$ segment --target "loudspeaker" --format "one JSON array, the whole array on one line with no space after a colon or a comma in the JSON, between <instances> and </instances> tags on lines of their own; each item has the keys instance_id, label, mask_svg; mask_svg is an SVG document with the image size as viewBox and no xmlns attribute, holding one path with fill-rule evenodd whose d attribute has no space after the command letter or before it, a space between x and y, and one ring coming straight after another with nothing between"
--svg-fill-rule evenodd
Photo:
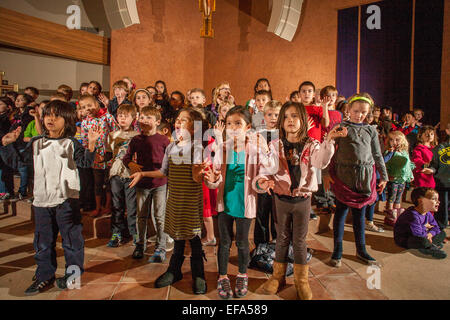
<instances>
[{"instance_id":1,"label":"loudspeaker","mask_svg":"<svg viewBox=\"0 0 450 320\"><path fill-rule=\"evenodd\" d=\"M140 22L137 8L136 4L136 0L103 0L106 15L110 25L111 29L120 29L128 27L134 24L139 24Z\"/></svg>"},{"instance_id":2,"label":"loudspeaker","mask_svg":"<svg viewBox=\"0 0 450 320\"><path fill-rule=\"evenodd\" d=\"M292 41L297 29L300 18L303 0L273 0L272 4L272 8L270 21L267 30L268 32L272 32L284 39L290 41Z\"/></svg>"}]
</instances>

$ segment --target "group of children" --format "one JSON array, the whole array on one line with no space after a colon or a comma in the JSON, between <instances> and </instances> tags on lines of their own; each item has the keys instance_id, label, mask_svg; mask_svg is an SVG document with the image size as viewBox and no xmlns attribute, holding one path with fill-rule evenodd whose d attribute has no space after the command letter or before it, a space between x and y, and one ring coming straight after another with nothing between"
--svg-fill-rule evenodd
<instances>
[{"instance_id":1,"label":"group of children","mask_svg":"<svg viewBox=\"0 0 450 320\"><path fill-rule=\"evenodd\" d=\"M131 258L143 259L147 244L148 217L153 216L156 231L155 250L148 262L159 263L166 259L166 253L173 249L168 268L154 283L158 289L182 280L185 244L188 239L191 247L191 266L194 294L203 294L207 291L203 263L205 256L202 246L216 246L212 216L217 216L219 237L217 291L221 298L243 297L248 293L249 233L251 223L255 218L254 245L275 243L273 274L257 291L264 294L276 294L285 283L290 245L293 249L295 287L300 299L313 299L308 280L308 250L306 242L309 220L314 217L312 202L326 214L334 213L333 232L335 246L329 263L335 267L341 266L345 218L350 208L352 212L357 258L370 265L377 262L366 250L365 231L383 232L383 228L372 223L376 201L387 199L384 224L394 227L394 240L400 247L417 249L436 258L446 258L442 247L447 238L444 229L448 226L449 138L438 146L435 128L421 124L423 111L405 114L403 123L395 123L390 107L377 108L370 94L360 93L345 100L332 85L317 91L312 81L303 82L284 104L273 99L269 79L261 78L256 82L253 97L244 106L236 105L229 83L223 82L214 89L212 103L207 105L203 89L193 88L185 95L178 90L169 94L163 80L148 88L137 88L131 79L125 78L114 83L112 100L105 96L99 82L82 83L78 100L72 103L72 88L62 84L52 99L36 104L36 95L10 93L0 99L2 200L14 199L13 173L16 169L22 177L18 196L25 199L29 173L34 172L33 204L36 226L34 246L37 268L33 284L26 290L26 294L37 294L56 281L58 288L67 289L71 274L69 266L78 266L83 273L84 251L80 210L94 217L110 213L112 236L107 245L114 248L132 239L135 248ZM66 274L55 280L56 264L55 242L61 231L66 260ZM229 254L233 238L237 245L239 270L233 292L228 273ZM414 185L411 197L414 205L406 210L401 208L402 195ZM207 235L201 240L203 227Z\"/></svg>"}]
</instances>

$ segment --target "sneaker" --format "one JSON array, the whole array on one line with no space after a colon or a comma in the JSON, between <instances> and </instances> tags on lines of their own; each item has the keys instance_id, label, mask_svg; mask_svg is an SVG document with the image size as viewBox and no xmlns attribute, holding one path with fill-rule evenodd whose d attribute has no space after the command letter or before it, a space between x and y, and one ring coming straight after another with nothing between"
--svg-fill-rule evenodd
<instances>
[{"instance_id":1,"label":"sneaker","mask_svg":"<svg viewBox=\"0 0 450 320\"><path fill-rule=\"evenodd\" d=\"M430 248L424 249L419 249L419 252L424 253L422 254L430 255L434 258L439 259L443 259L447 257L447 253L441 250L436 246L431 246Z\"/></svg>"},{"instance_id":2,"label":"sneaker","mask_svg":"<svg viewBox=\"0 0 450 320\"><path fill-rule=\"evenodd\" d=\"M310 213L310 220L318 220L318 218L317 214L313 213Z\"/></svg>"},{"instance_id":3,"label":"sneaker","mask_svg":"<svg viewBox=\"0 0 450 320\"><path fill-rule=\"evenodd\" d=\"M149 238L148 239L147 241L150 243L156 243L157 236L155 235Z\"/></svg>"},{"instance_id":4,"label":"sneaker","mask_svg":"<svg viewBox=\"0 0 450 320\"><path fill-rule=\"evenodd\" d=\"M237 275L236 282L235 290L235 294L237 298L244 297L248 292L248 276L247 274L245 275Z\"/></svg>"},{"instance_id":5,"label":"sneaker","mask_svg":"<svg viewBox=\"0 0 450 320\"><path fill-rule=\"evenodd\" d=\"M53 283L55 279L54 277L50 279L45 281L43 281L35 280L30 287L27 288L25 292L25 295L34 295L43 292L49 288Z\"/></svg>"},{"instance_id":6,"label":"sneaker","mask_svg":"<svg viewBox=\"0 0 450 320\"><path fill-rule=\"evenodd\" d=\"M379 233L383 233L384 231L385 230L381 227L377 226L372 222L373 223L366 223L365 230L370 231L376 232Z\"/></svg>"},{"instance_id":7,"label":"sneaker","mask_svg":"<svg viewBox=\"0 0 450 320\"><path fill-rule=\"evenodd\" d=\"M312 259L313 251L314 253L313 249L309 248L307 248L307 257L306 262L308 262Z\"/></svg>"},{"instance_id":8,"label":"sneaker","mask_svg":"<svg viewBox=\"0 0 450 320\"><path fill-rule=\"evenodd\" d=\"M62 277L56 278L56 284L59 289L63 290L68 289L69 285L69 284L74 285L76 280L77 279L74 279L69 282L68 279L73 275L69 274L66 274Z\"/></svg>"},{"instance_id":9,"label":"sneaker","mask_svg":"<svg viewBox=\"0 0 450 320\"><path fill-rule=\"evenodd\" d=\"M217 242L215 236L213 239L208 241L209 240L207 240L203 242L202 243L203 246L216 246Z\"/></svg>"},{"instance_id":10,"label":"sneaker","mask_svg":"<svg viewBox=\"0 0 450 320\"><path fill-rule=\"evenodd\" d=\"M141 244L136 244L135 250L134 251L132 255L132 258L135 259L142 259L144 256L144 246Z\"/></svg>"},{"instance_id":11,"label":"sneaker","mask_svg":"<svg viewBox=\"0 0 450 320\"><path fill-rule=\"evenodd\" d=\"M27 195L26 194L24 195L20 193L18 193L18 200L21 201L26 199Z\"/></svg>"},{"instance_id":12,"label":"sneaker","mask_svg":"<svg viewBox=\"0 0 450 320\"><path fill-rule=\"evenodd\" d=\"M134 234L133 237L133 246L136 246L137 240L138 242L138 238L137 234Z\"/></svg>"},{"instance_id":13,"label":"sneaker","mask_svg":"<svg viewBox=\"0 0 450 320\"><path fill-rule=\"evenodd\" d=\"M8 193L4 193L4 194L0 196L0 202L7 201L5 200L9 200L11 199L11 195Z\"/></svg>"},{"instance_id":14,"label":"sneaker","mask_svg":"<svg viewBox=\"0 0 450 320\"><path fill-rule=\"evenodd\" d=\"M166 253L164 249L158 249L160 248L156 249L154 253L148 260L149 263L162 263L166 258Z\"/></svg>"},{"instance_id":15,"label":"sneaker","mask_svg":"<svg viewBox=\"0 0 450 320\"><path fill-rule=\"evenodd\" d=\"M231 288L230 280L227 278L223 278L225 279L219 279L217 288L219 297L223 299L229 299L233 297L233 292Z\"/></svg>"},{"instance_id":16,"label":"sneaker","mask_svg":"<svg viewBox=\"0 0 450 320\"><path fill-rule=\"evenodd\" d=\"M26 202L32 204L34 200L34 197L29 197L31 198L26 199Z\"/></svg>"},{"instance_id":17,"label":"sneaker","mask_svg":"<svg viewBox=\"0 0 450 320\"><path fill-rule=\"evenodd\" d=\"M337 268L341 267L342 264L341 259L332 259L334 258L330 259L330 265Z\"/></svg>"},{"instance_id":18,"label":"sneaker","mask_svg":"<svg viewBox=\"0 0 450 320\"><path fill-rule=\"evenodd\" d=\"M167 240L166 243L166 247L165 251L167 252L171 252L174 248L174 243L173 239L172 241Z\"/></svg>"},{"instance_id":19,"label":"sneaker","mask_svg":"<svg viewBox=\"0 0 450 320\"><path fill-rule=\"evenodd\" d=\"M120 234L114 233L109 241L107 245L107 247L118 247L120 243L121 245L122 239L122 238Z\"/></svg>"},{"instance_id":20,"label":"sneaker","mask_svg":"<svg viewBox=\"0 0 450 320\"><path fill-rule=\"evenodd\" d=\"M367 253L365 253L361 254L357 252L356 254L357 258L361 260L367 264L370 265L376 265L377 263L376 259L375 259L372 257Z\"/></svg>"}]
</instances>

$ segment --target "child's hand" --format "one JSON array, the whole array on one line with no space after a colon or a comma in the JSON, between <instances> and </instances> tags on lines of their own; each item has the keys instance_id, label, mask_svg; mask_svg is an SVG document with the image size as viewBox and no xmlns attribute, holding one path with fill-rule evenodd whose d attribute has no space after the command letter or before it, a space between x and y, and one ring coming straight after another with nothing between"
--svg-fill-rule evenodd
<instances>
[{"instance_id":1,"label":"child's hand","mask_svg":"<svg viewBox=\"0 0 450 320\"><path fill-rule=\"evenodd\" d=\"M21 133L22 128L19 125L19 127L3 136L2 140L2 144L5 146L14 142L17 140Z\"/></svg>"},{"instance_id":2,"label":"child's hand","mask_svg":"<svg viewBox=\"0 0 450 320\"><path fill-rule=\"evenodd\" d=\"M431 175L433 174L433 170L429 168L425 168L420 172L426 174Z\"/></svg>"},{"instance_id":3,"label":"child's hand","mask_svg":"<svg viewBox=\"0 0 450 320\"><path fill-rule=\"evenodd\" d=\"M104 161L104 157L97 153L95 155L95 160L93 160L97 163L102 163Z\"/></svg>"},{"instance_id":4,"label":"child's hand","mask_svg":"<svg viewBox=\"0 0 450 320\"><path fill-rule=\"evenodd\" d=\"M382 193L386 186L387 182L388 181L381 180L377 186L378 186L377 192L380 194L381 193Z\"/></svg>"},{"instance_id":5,"label":"child's hand","mask_svg":"<svg viewBox=\"0 0 450 320\"><path fill-rule=\"evenodd\" d=\"M221 137L225 129L225 125L220 121L217 121L214 127L214 132L217 138L219 136Z\"/></svg>"},{"instance_id":6,"label":"child's hand","mask_svg":"<svg viewBox=\"0 0 450 320\"><path fill-rule=\"evenodd\" d=\"M346 137L348 133L348 131L346 127L341 127L338 125L331 130L328 135L328 140Z\"/></svg>"},{"instance_id":7,"label":"child's hand","mask_svg":"<svg viewBox=\"0 0 450 320\"><path fill-rule=\"evenodd\" d=\"M138 164L134 162L130 162L128 165L128 167L129 167L132 174L139 173L137 172L142 172L142 170L143 166Z\"/></svg>"},{"instance_id":8,"label":"child's hand","mask_svg":"<svg viewBox=\"0 0 450 320\"><path fill-rule=\"evenodd\" d=\"M99 100L105 105L106 108L109 104L109 99L102 93L101 92L98 96Z\"/></svg>"},{"instance_id":9,"label":"child's hand","mask_svg":"<svg viewBox=\"0 0 450 320\"><path fill-rule=\"evenodd\" d=\"M274 181L266 179L267 178L262 178L258 180L258 183L259 187L268 193L272 194L273 193L269 191L272 190L273 190L275 183Z\"/></svg>"},{"instance_id":10,"label":"child's hand","mask_svg":"<svg viewBox=\"0 0 450 320\"><path fill-rule=\"evenodd\" d=\"M330 175L325 175L321 178L323 178L323 187L325 192L328 192L326 191L330 190L331 184L334 184L334 180L332 179Z\"/></svg>"},{"instance_id":11,"label":"child's hand","mask_svg":"<svg viewBox=\"0 0 450 320\"><path fill-rule=\"evenodd\" d=\"M432 243L432 239L433 237L431 233L427 233L427 239L428 239L430 243Z\"/></svg>"},{"instance_id":12,"label":"child's hand","mask_svg":"<svg viewBox=\"0 0 450 320\"><path fill-rule=\"evenodd\" d=\"M90 128L88 132L88 139L89 143L94 143L99 139L103 132L101 128L99 126L95 126L95 127Z\"/></svg>"},{"instance_id":13,"label":"child's hand","mask_svg":"<svg viewBox=\"0 0 450 320\"><path fill-rule=\"evenodd\" d=\"M29 113L30 115L31 116L32 116L38 119L40 118L39 111L39 107L36 106L34 109L30 109Z\"/></svg>"},{"instance_id":14,"label":"child's hand","mask_svg":"<svg viewBox=\"0 0 450 320\"><path fill-rule=\"evenodd\" d=\"M428 223L426 224L425 225L426 229L431 229L434 227L432 226Z\"/></svg>"},{"instance_id":15,"label":"child's hand","mask_svg":"<svg viewBox=\"0 0 450 320\"><path fill-rule=\"evenodd\" d=\"M131 188L135 186L143 177L143 173L141 172L134 172L130 177L132 180L129 185L129 188Z\"/></svg>"},{"instance_id":16,"label":"child's hand","mask_svg":"<svg viewBox=\"0 0 450 320\"><path fill-rule=\"evenodd\" d=\"M205 180L210 182L213 183L217 182L219 180L221 173L221 171L219 170L209 170L205 171Z\"/></svg>"},{"instance_id":17,"label":"child's hand","mask_svg":"<svg viewBox=\"0 0 450 320\"><path fill-rule=\"evenodd\" d=\"M331 106L331 102L332 100L330 96L325 96L324 98L320 100L320 98L321 97L316 97L319 99L318 102L320 102L323 109L324 108L329 108Z\"/></svg>"}]
</instances>

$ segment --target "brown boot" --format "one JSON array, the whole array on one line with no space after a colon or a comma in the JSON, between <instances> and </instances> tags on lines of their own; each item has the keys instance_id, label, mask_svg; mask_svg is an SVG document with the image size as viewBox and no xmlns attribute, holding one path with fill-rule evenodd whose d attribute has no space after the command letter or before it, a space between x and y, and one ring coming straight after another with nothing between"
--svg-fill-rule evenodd
<instances>
[{"instance_id":1,"label":"brown boot","mask_svg":"<svg viewBox=\"0 0 450 320\"><path fill-rule=\"evenodd\" d=\"M294 280L297 291L298 297L302 300L311 300L312 298L312 293L309 284L308 275L309 265L294 264Z\"/></svg>"},{"instance_id":2,"label":"brown boot","mask_svg":"<svg viewBox=\"0 0 450 320\"><path fill-rule=\"evenodd\" d=\"M274 261L273 266L273 273L271 277L256 291L256 293L261 294L271 295L275 295L281 287L285 285L286 281L285 276L287 267L287 263L282 263Z\"/></svg>"}]
</instances>

